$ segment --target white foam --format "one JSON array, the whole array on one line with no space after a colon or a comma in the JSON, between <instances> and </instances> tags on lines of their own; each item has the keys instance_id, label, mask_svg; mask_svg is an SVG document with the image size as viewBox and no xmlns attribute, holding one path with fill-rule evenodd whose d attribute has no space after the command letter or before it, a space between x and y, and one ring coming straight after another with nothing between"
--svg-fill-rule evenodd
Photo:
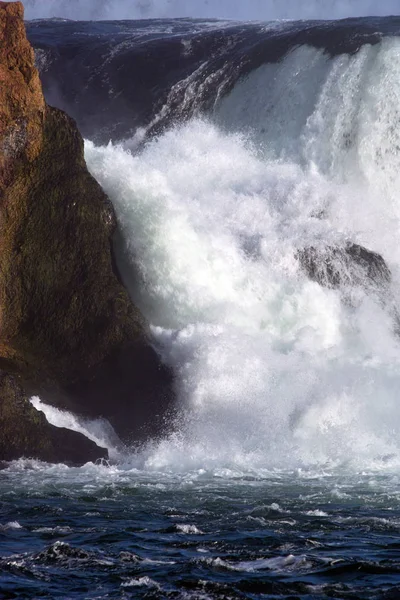
<instances>
[{"instance_id":1,"label":"white foam","mask_svg":"<svg viewBox=\"0 0 400 600\"><path fill-rule=\"evenodd\" d=\"M81 418L67 411L62 410L42 402L39 397L35 396L30 399L31 404L38 410L44 413L48 422L57 427L62 428L66 428L81 433L101 447L107 448L109 451L110 458L115 459L120 456L117 449L120 444L119 440L111 425L105 419L87 419Z\"/></svg>"},{"instance_id":2,"label":"white foam","mask_svg":"<svg viewBox=\"0 0 400 600\"><path fill-rule=\"evenodd\" d=\"M215 114L215 122L196 120L167 132L134 155L125 147L85 145L88 166L114 202L124 243L124 275L128 288L151 322L153 335L175 372L183 412L177 432L167 440L150 446L137 458L139 466L155 470L213 469L223 474L257 469L346 466L399 469L400 410L398 400L400 381L400 344L394 333L393 314L375 298L358 289L350 294L353 302L344 302L340 291L323 288L307 279L294 256L299 247L352 240L382 254L393 272L392 299L395 303L400 293L400 203L400 178L398 121L400 101L400 43L388 39L376 47L366 47L354 57L340 56L330 60L317 49L299 48L278 65L263 67L237 86ZM137 269L143 281L138 286Z\"/></svg>"},{"instance_id":3,"label":"white foam","mask_svg":"<svg viewBox=\"0 0 400 600\"><path fill-rule=\"evenodd\" d=\"M309 516L323 517L327 517L329 516L328 513L318 509L314 510L311 510L306 512L305 514Z\"/></svg>"},{"instance_id":4,"label":"white foam","mask_svg":"<svg viewBox=\"0 0 400 600\"><path fill-rule=\"evenodd\" d=\"M193 535L200 535L204 533L199 529L198 529L196 525L190 524L177 524L176 529L180 532L184 534Z\"/></svg>"},{"instance_id":5,"label":"white foam","mask_svg":"<svg viewBox=\"0 0 400 600\"><path fill-rule=\"evenodd\" d=\"M161 590L161 586L156 582L147 576L136 578L131 578L125 581L120 586L124 588L127 587L142 587Z\"/></svg>"},{"instance_id":6,"label":"white foam","mask_svg":"<svg viewBox=\"0 0 400 600\"><path fill-rule=\"evenodd\" d=\"M266 570L280 571L295 570L306 567L309 565L305 556L296 556L289 554L290 555L271 558L263 558L250 561L246 561L236 562L224 560L220 558L212 559L203 559L206 563L218 568L223 568L232 571L247 572L251 573Z\"/></svg>"},{"instance_id":7,"label":"white foam","mask_svg":"<svg viewBox=\"0 0 400 600\"><path fill-rule=\"evenodd\" d=\"M335 208L347 199L347 213L360 204L349 201L349 183L342 187L317 171L304 169L297 165L261 160L241 136L223 134L210 123L194 122L166 134L135 157L119 147L96 148L88 142L85 152L90 168L115 203L129 261L138 263L144 282L139 298L134 279L126 282L153 322L153 332L178 376L181 396L186 412L179 433L149 452L144 462L149 469L175 468L182 469L230 465L247 468L348 461L373 461L384 455L398 456L399 413L396 393L400 382L400 355L389 315L370 298L362 297L358 310L342 304L339 293L321 288L300 273L294 255L298 246L310 244L322 237L343 242ZM355 230L351 238L375 249L375 220L361 237ZM333 217L321 220L311 216L329 201ZM387 224L389 207L382 200L378 206ZM369 211L377 199L363 195ZM387 229L383 245L396 232ZM247 248L254 244L253 255Z\"/></svg>"},{"instance_id":8,"label":"white foam","mask_svg":"<svg viewBox=\"0 0 400 600\"><path fill-rule=\"evenodd\" d=\"M23 525L22 527L19 522L15 521L12 521L5 524L4 525L0 524L0 531L13 530L19 530L23 529Z\"/></svg>"}]
</instances>

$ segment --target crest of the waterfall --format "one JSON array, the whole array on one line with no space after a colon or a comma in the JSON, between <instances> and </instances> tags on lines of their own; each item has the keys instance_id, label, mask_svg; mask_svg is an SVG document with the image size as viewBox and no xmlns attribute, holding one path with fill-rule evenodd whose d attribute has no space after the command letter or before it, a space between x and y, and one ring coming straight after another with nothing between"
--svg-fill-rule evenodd
<instances>
[{"instance_id":1,"label":"crest of the waterfall","mask_svg":"<svg viewBox=\"0 0 400 600\"><path fill-rule=\"evenodd\" d=\"M224 18L246 20L305 19L335 19L364 16L391 15L399 14L399 6L397 0L383 0L378 3L374 0L268 0L249 0L245 3L240 0L218 0L211 2L204 0L133 0L51 0L26 0L26 17L30 19L59 17L78 20L97 19L101 20L110 19L167 18L183 17L200 18Z\"/></svg>"}]
</instances>

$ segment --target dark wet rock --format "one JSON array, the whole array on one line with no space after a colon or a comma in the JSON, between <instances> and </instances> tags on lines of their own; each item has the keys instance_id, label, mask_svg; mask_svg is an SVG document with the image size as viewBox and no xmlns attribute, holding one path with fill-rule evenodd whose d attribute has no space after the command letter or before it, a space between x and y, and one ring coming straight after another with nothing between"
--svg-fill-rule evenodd
<instances>
[{"instance_id":1,"label":"dark wet rock","mask_svg":"<svg viewBox=\"0 0 400 600\"><path fill-rule=\"evenodd\" d=\"M12 376L0 374L0 456L3 461L15 460L22 457L41 460L48 462L56 462L79 466L88 462L93 462L98 459L107 458L108 454L107 450L99 447L83 435L64 428L58 428L48 423L44 415L33 407L20 385Z\"/></svg>"},{"instance_id":2,"label":"dark wet rock","mask_svg":"<svg viewBox=\"0 0 400 600\"><path fill-rule=\"evenodd\" d=\"M39 394L42 400L86 416L109 418L117 433L127 442L162 433L165 414L173 399L171 373L162 363L149 341L145 323L123 287L113 259L112 240L116 225L113 207L101 188L86 168L83 151L83 141L74 121L61 110L46 106L35 66L33 52L25 36L22 3L0 3L0 173L0 368L19 377L29 394Z\"/></svg>"},{"instance_id":3,"label":"dark wet rock","mask_svg":"<svg viewBox=\"0 0 400 600\"><path fill-rule=\"evenodd\" d=\"M344 247L338 246L308 247L297 252L297 257L303 269L310 279L325 287L334 288L349 286L360 286L366 290L383 292L387 292L391 279L391 273L382 256L363 247L349 242Z\"/></svg>"},{"instance_id":4,"label":"dark wet rock","mask_svg":"<svg viewBox=\"0 0 400 600\"><path fill-rule=\"evenodd\" d=\"M123 346L97 365L88 371L86 377L69 383L59 390L42 390L41 399L88 418L100 416L108 419L118 436L127 444L145 441L153 437L160 437L171 429L174 409L170 370L162 364L153 348L139 339Z\"/></svg>"}]
</instances>

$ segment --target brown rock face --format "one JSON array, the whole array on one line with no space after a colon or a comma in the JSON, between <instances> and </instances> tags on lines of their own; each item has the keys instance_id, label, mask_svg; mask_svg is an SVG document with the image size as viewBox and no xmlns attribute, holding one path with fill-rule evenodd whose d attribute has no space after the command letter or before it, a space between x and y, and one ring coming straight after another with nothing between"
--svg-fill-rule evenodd
<instances>
[{"instance_id":1,"label":"brown rock face","mask_svg":"<svg viewBox=\"0 0 400 600\"><path fill-rule=\"evenodd\" d=\"M124 440L136 440L162 431L164 415L172 399L170 373L161 363L148 341L141 316L131 302L117 274L113 259L111 241L115 226L113 207L99 185L87 171L83 153L83 142L74 122L64 113L45 104L34 62L33 51L26 40L21 3L0 3L0 368L19 376L28 390L39 394L43 400L85 415L107 417Z\"/></svg>"},{"instance_id":2,"label":"brown rock face","mask_svg":"<svg viewBox=\"0 0 400 600\"><path fill-rule=\"evenodd\" d=\"M26 38L23 20L23 7L21 2L1 2L0 7L0 158L0 194L12 176L15 159L23 157L31 161L39 154L42 143L42 129L45 110L45 103L38 74L34 66L33 50Z\"/></svg>"}]
</instances>

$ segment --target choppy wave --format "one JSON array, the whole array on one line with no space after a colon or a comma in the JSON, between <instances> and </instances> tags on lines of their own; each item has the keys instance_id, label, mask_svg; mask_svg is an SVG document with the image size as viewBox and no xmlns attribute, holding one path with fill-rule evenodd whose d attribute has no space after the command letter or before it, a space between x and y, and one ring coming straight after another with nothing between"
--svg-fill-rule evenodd
<instances>
[{"instance_id":1,"label":"choppy wave","mask_svg":"<svg viewBox=\"0 0 400 600\"><path fill-rule=\"evenodd\" d=\"M390 599L399 596L399 553L398 478L392 475L341 475L303 472L283 474L276 471L247 474L220 469L212 473L201 470L178 476L166 473L142 472L130 468L87 465L79 469L18 462L1 473L2 509L0 527L0 592L5 598L24 597L106 598L127 594L141 597L148 594L168 598L205 598L220 600L227 597L253 598L260 595L281 597Z\"/></svg>"}]
</instances>

